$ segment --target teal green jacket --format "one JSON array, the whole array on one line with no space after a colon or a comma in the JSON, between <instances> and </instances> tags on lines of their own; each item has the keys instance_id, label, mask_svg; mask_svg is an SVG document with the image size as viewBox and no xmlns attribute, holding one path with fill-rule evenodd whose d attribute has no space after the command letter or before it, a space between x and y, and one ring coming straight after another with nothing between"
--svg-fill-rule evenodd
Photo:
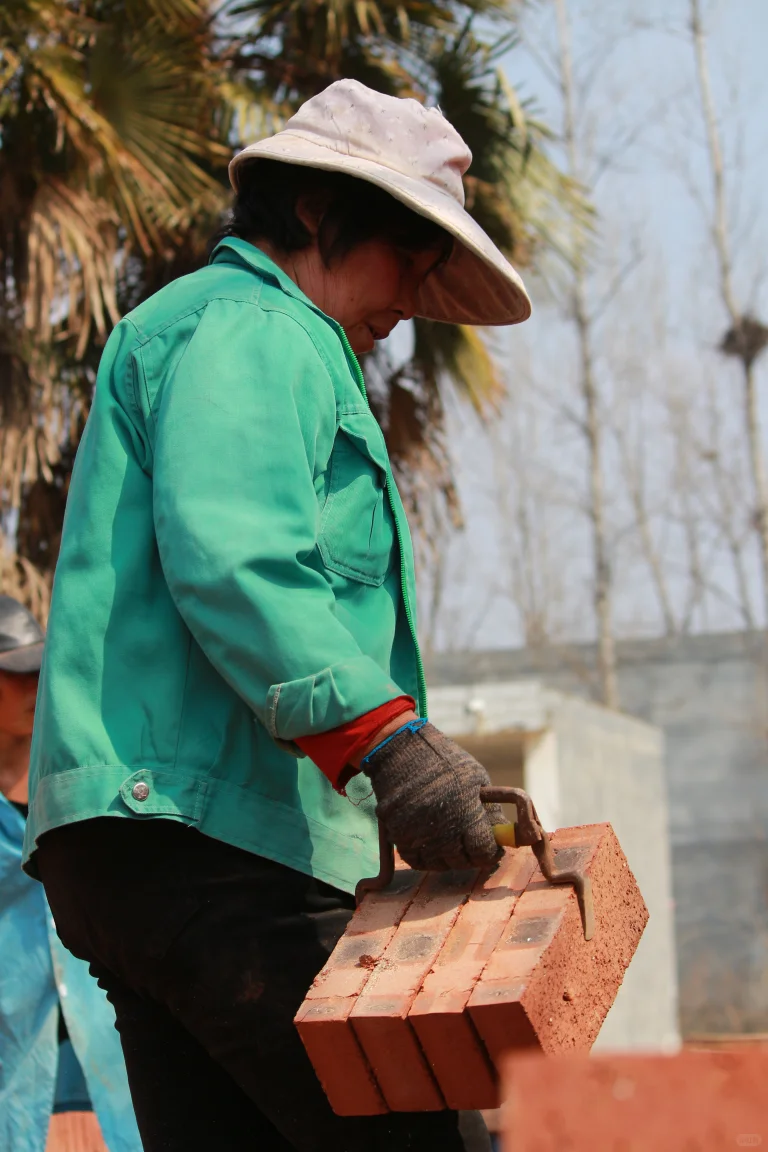
<instances>
[{"instance_id":1,"label":"teal green jacket","mask_svg":"<svg viewBox=\"0 0 768 1152\"><path fill-rule=\"evenodd\" d=\"M93 404L73 472L52 600L32 748L30 813L25 842L25 867L33 876L36 838L55 826L100 816L171 819L351 891L359 877L378 870L372 796L367 778L358 775L340 796L293 741L335 728L405 692L426 712L424 681L415 634L413 556L408 528L379 425L369 410L362 374L341 327L322 313L269 258L243 240L227 239L219 245L207 267L167 286L118 323L101 360Z\"/></svg>"}]
</instances>

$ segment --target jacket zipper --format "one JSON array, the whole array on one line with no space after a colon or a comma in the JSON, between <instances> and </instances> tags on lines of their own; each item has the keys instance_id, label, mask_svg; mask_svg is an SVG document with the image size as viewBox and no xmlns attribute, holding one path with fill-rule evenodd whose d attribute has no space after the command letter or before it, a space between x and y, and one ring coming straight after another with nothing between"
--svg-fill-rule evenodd
<instances>
[{"instance_id":1,"label":"jacket zipper","mask_svg":"<svg viewBox=\"0 0 768 1152\"><path fill-rule=\"evenodd\" d=\"M409 596L402 529L392 497L392 489L394 482L390 469L387 473L386 484L387 494L394 520L400 555L401 581L401 589L406 617L415 651L417 674L419 715L425 718L427 714L427 700L426 679ZM345 350L354 368L358 385L369 411L370 407L362 369L343 329L339 326L338 330Z\"/></svg>"}]
</instances>

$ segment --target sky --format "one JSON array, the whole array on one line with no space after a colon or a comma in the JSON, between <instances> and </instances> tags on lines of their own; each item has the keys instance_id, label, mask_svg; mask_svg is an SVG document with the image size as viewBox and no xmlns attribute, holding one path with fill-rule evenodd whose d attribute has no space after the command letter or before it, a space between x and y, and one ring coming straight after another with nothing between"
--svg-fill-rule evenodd
<instances>
[{"instance_id":1,"label":"sky","mask_svg":"<svg viewBox=\"0 0 768 1152\"><path fill-rule=\"evenodd\" d=\"M703 217L711 202L703 130L697 106L692 49L686 34L687 0L570 0L575 74L590 85L578 124L597 152L615 152L616 140L632 139L599 179L594 191L598 228L594 301L630 251L636 266L603 310L598 349L608 405L621 398L623 365L640 356L644 371L663 387L676 387L676 376L685 375L689 389L715 373L727 451L740 453L741 414L737 379L714 350L726 327ZM737 294L746 307L768 317L768 207L764 201L768 163L768 87L764 55L768 42L768 0L704 0L714 90L725 147ZM448 587L432 640L437 647L495 647L520 644L520 619L505 594L503 477L492 463L487 432L459 400L451 403L451 443L467 527L450 545ZM523 440L543 438L533 464L559 508L546 511L559 549L560 588L551 592L563 600L559 625L564 638L589 638L593 632L590 592L591 565L585 519L576 506L585 481L583 453L567 420L545 417L524 424ZM525 274L535 311L527 325L504 332L495 346L514 401L523 378L555 404L572 389L575 354L572 333L537 276ZM548 53L554 40L550 4L530 4L523 25L523 40L502 63L522 98L533 100L537 115L557 131L561 121L559 95L549 75ZM617 544L615 619L619 634L642 635L658 631L661 623L647 573L629 541L621 542L627 511L617 495L611 510ZM698 607L693 626L701 631L740 627L725 557L712 548L709 563L724 592ZM686 596L682 566L671 557L681 547L677 528L659 522L659 548L668 551L672 598ZM648 434L649 491L667 484L662 438ZM756 552L747 550L746 569L756 613L762 600ZM618 483L609 446L604 467L610 502ZM522 416L513 410L504 415L512 433ZM768 439L768 405L762 403L763 439ZM768 355L760 368L761 383L768 384Z\"/></svg>"},{"instance_id":2,"label":"sky","mask_svg":"<svg viewBox=\"0 0 768 1152\"><path fill-rule=\"evenodd\" d=\"M627 0L577 0L571 3L575 66L601 36L590 16L596 13L605 28L604 38L609 44L618 31L623 36L602 63L603 73L596 76L592 106L602 122L603 135L637 125L651 112L634 149L627 155L619 173L607 179L610 194L618 193L626 212L648 214L663 251L672 289L684 292L690 265L696 261L700 235L700 214L683 184L677 162L685 162L700 179L703 173L703 134L697 111L691 104L690 89L694 79L692 52L685 31L689 0L647 0L643 3ZM743 191L744 223L749 219L748 210L763 193L768 175L768 89L765 58L768 47L768 2L759 0L704 0L715 97L723 116L724 130L738 120L743 138L740 149L748 163L748 185ZM559 120L559 98L537 58L542 54L526 48L525 42L506 56L502 65L523 96L532 98L546 122L556 128ZM545 22L535 17L529 21L532 42ZM608 213L601 188L597 190L597 205ZM604 100L615 101L614 107L606 116ZM760 222L762 238L766 239L766 216ZM533 4L534 14L549 7L545 4ZM748 280L741 286L749 293L752 287Z\"/></svg>"}]
</instances>

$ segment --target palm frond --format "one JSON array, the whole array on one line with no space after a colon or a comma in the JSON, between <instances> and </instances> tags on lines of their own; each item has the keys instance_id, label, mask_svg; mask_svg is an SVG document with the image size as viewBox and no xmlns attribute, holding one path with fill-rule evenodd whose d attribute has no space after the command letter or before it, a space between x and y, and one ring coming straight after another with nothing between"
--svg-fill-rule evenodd
<instances>
[{"instance_id":1,"label":"palm frond","mask_svg":"<svg viewBox=\"0 0 768 1152\"><path fill-rule=\"evenodd\" d=\"M63 314L63 335L76 337L75 358L80 360L88 343L92 323L102 338L106 338L109 328L120 319L116 298L115 268L119 243L118 216L110 206L92 196L87 190L69 187L63 180L50 179L41 185L34 200L29 224L27 286L25 297L25 325L43 342L49 341L57 324L56 308Z\"/></svg>"},{"instance_id":2,"label":"palm frond","mask_svg":"<svg viewBox=\"0 0 768 1152\"><path fill-rule=\"evenodd\" d=\"M0 279L0 530L14 524L25 561L52 572L57 547L45 518L30 512L34 502L55 501L71 466L69 451L77 442L87 410L99 348L120 314L119 279L136 252L156 277L195 226L216 216L227 199L223 183L232 113L221 90L222 76L215 62L210 6L202 0L77 0L6 0L0 8L0 150L0 259L4 274ZM5 571L21 572L21 558Z\"/></svg>"}]
</instances>

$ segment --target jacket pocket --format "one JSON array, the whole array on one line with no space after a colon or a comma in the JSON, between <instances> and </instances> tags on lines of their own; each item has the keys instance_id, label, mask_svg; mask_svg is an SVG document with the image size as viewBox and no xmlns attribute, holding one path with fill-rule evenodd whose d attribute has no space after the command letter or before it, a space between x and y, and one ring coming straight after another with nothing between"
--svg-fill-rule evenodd
<instances>
[{"instance_id":1,"label":"jacket pocket","mask_svg":"<svg viewBox=\"0 0 768 1152\"><path fill-rule=\"evenodd\" d=\"M318 543L320 553L327 568L353 580L379 587L389 574L396 551L396 529L386 489L389 462L381 431L373 416L367 412L342 415L331 455L327 495L320 520Z\"/></svg>"}]
</instances>

